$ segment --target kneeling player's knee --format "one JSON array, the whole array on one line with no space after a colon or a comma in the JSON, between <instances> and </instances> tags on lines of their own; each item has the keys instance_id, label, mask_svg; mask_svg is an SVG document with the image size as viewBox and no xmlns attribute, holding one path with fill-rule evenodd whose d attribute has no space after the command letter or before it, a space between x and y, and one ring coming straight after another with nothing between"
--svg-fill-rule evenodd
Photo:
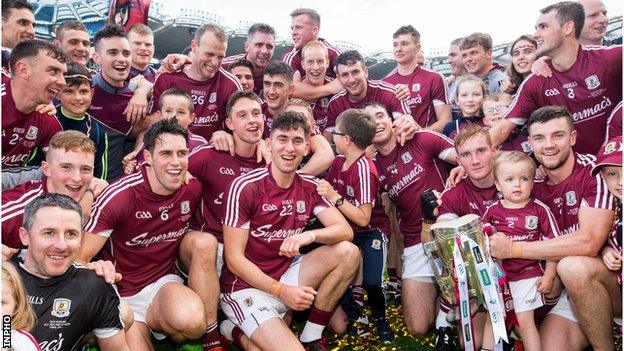
<instances>
[{"instance_id":1,"label":"kneeling player's knee","mask_svg":"<svg viewBox=\"0 0 624 351\"><path fill-rule=\"evenodd\" d=\"M215 260L218 244L217 239L213 235L206 233L200 233L196 235L193 235L188 244L192 251L192 259L194 260L211 261Z\"/></svg>"},{"instance_id":2,"label":"kneeling player's knee","mask_svg":"<svg viewBox=\"0 0 624 351\"><path fill-rule=\"evenodd\" d=\"M205 309L201 300L198 298L188 298L180 302L174 313L170 313L167 317L169 325L175 330L189 339L198 339L206 332L206 322Z\"/></svg>"},{"instance_id":3,"label":"kneeling player's knee","mask_svg":"<svg viewBox=\"0 0 624 351\"><path fill-rule=\"evenodd\" d=\"M592 264L587 264L582 257L566 257L559 261L557 268L557 272L561 279L565 287L569 290L571 290L585 286L590 281L594 278L596 273Z\"/></svg>"},{"instance_id":4,"label":"kneeling player's knee","mask_svg":"<svg viewBox=\"0 0 624 351\"><path fill-rule=\"evenodd\" d=\"M346 241L343 241L336 244L335 243L336 257L340 258L340 261L344 262L345 264L349 264L354 267L358 267L360 260L360 252L357 246L350 242Z\"/></svg>"}]
</instances>

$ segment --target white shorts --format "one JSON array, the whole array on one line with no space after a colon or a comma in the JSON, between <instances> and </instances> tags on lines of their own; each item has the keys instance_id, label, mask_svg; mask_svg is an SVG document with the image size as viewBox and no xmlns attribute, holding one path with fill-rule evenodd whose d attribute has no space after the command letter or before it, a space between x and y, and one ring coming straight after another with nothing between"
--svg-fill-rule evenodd
<instances>
[{"instance_id":1,"label":"white shorts","mask_svg":"<svg viewBox=\"0 0 624 351\"><path fill-rule=\"evenodd\" d=\"M531 311L543 306L544 302L542 293L537 291L537 283L541 277L536 277L532 278L529 278L509 283L510 290L513 301L515 312L520 312Z\"/></svg>"},{"instance_id":2,"label":"white shorts","mask_svg":"<svg viewBox=\"0 0 624 351\"><path fill-rule=\"evenodd\" d=\"M573 310L571 303L570 298L566 290L564 290L560 296L558 302L548 314L553 314L558 315L567 319L575 323L579 323L578 318Z\"/></svg>"},{"instance_id":3,"label":"white shorts","mask_svg":"<svg viewBox=\"0 0 624 351\"><path fill-rule=\"evenodd\" d=\"M272 318L282 318L289 308L277 298L272 295L255 288L247 288L231 293L221 294L221 301L220 305L227 318L236 325L249 337L263 323ZM281 277L279 281L285 285L299 286L299 272L303 256L297 256L293 261L288 269Z\"/></svg>"},{"instance_id":4,"label":"white shorts","mask_svg":"<svg viewBox=\"0 0 624 351\"><path fill-rule=\"evenodd\" d=\"M417 281L429 283L434 283L434 274L427 257L424 252L423 245L422 243L405 248L402 255L403 265L403 270L402 279L411 279Z\"/></svg>"},{"instance_id":5,"label":"white shorts","mask_svg":"<svg viewBox=\"0 0 624 351\"><path fill-rule=\"evenodd\" d=\"M220 278L222 270L222 268L224 264L224 254L223 256L224 251L224 247L223 243L218 243L216 259L216 271L218 278Z\"/></svg>"},{"instance_id":6,"label":"white shorts","mask_svg":"<svg viewBox=\"0 0 624 351\"><path fill-rule=\"evenodd\" d=\"M177 275L173 274L169 274L160 278L155 282L145 287L139 292L132 296L122 298L132 309L134 312L134 320L141 322L146 323L146 317L148 309L159 290L169 282L183 284L183 279ZM166 335L152 331L151 331L155 338L159 340L166 338Z\"/></svg>"}]
</instances>

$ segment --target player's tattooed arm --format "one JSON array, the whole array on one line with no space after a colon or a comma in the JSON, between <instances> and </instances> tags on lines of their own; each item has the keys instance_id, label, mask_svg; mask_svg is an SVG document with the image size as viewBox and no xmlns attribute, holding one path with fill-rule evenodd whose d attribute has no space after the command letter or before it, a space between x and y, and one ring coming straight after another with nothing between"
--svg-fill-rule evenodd
<instances>
[{"instance_id":1,"label":"player's tattooed arm","mask_svg":"<svg viewBox=\"0 0 624 351\"><path fill-rule=\"evenodd\" d=\"M328 170L335 158L333 150L329 142L321 135L315 135L310 137L309 141L310 145L310 150L313 154L306 164L300 169L301 173L317 176Z\"/></svg>"}]
</instances>

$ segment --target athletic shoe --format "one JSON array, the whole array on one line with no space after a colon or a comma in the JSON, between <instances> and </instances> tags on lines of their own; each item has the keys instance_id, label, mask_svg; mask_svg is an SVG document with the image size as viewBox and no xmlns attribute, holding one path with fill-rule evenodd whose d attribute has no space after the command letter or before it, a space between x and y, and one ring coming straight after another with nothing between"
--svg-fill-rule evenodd
<instances>
[{"instance_id":1,"label":"athletic shoe","mask_svg":"<svg viewBox=\"0 0 624 351\"><path fill-rule=\"evenodd\" d=\"M435 348L436 351L454 351L458 350L453 337L453 328L449 327L443 327L436 329L437 338Z\"/></svg>"},{"instance_id":2,"label":"athletic shoe","mask_svg":"<svg viewBox=\"0 0 624 351\"><path fill-rule=\"evenodd\" d=\"M369 320L367 316L363 315L356 320L357 323L360 323L364 325L369 325Z\"/></svg>"},{"instance_id":3,"label":"athletic shoe","mask_svg":"<svg viewBox=\"0 0 624 351\"><path fill-rule=\"evenodd\" d=\"M302 343L306 351L329 351L330 349L326 342L325 338L322 338L311 342L303 343Z\"/></svg>"},{"instance_id":4,"label":"athletic shoe","mask_svg":"<svg viewBox=\"0 0 624 351\"><path fill-rule=\"evenodd\" d=\"M350 321L347 327L346 333L353 336L358 337L365 337L370 335L370 332L367 325L352 321Z\"/></svg>"},{"instance_id":5,"label":"athletic shoe","mask_svg":"<svg viewBox=\"0 0 624 351\"><path fill-rule=\"evenodd\" d=\"M375 324L380 342L384 344L391 344L394 340L394 334L389 324L385 318L381 318L373 321L374 325Z\"/></svg>"}]
</instances>

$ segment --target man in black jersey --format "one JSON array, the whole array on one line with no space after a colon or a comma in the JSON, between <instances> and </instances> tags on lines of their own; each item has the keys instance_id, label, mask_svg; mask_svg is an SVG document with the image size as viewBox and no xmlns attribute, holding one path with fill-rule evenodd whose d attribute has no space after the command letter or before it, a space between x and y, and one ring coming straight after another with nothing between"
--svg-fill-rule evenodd
<instances>
[{"instance_id":1,"label":"man in black jersey","mask_svg":"<svg viewBox=\"0 0 624 351\"><path fill-rule=\"evenodd\" d=\"M28 295L28 299L36 314L37 322L32 332L43 351L71 351L84 335L94 332L101 351L112 350L129 350L125 337L119 309L120 299L113 286L108 284L94 272L74 263L79 252L82 240L82 209L73 199L64 195L49 193L41 196L29 204L24 211L23 227L19 229L20 239L29 249L13 259L24 282Z\"/></svg>"}]
</instances>

